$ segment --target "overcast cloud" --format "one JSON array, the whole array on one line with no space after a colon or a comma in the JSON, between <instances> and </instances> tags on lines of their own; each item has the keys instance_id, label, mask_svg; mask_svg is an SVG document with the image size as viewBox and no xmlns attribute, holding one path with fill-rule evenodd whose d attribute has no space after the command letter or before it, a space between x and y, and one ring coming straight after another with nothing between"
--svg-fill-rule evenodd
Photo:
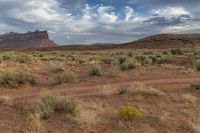
<instances>
[{"instance_id":1,"label":"overcast cloud","mask_svg":"<svg viewBox=\"0 0 200 133\"><path fill-rule=\"evenodd\" d=\"M149 35L163 33L195 33L200 32L200 18L198 14L200 11L200 0L127 0L123 1L115 0L0 0L0 34L12 31L17 32L23 32L32 31L37 29L42 30L48 30L51 39L60 44L88 44L100 42L103 43L117 43L131 41Z\"/></svg>"}]
</instances>

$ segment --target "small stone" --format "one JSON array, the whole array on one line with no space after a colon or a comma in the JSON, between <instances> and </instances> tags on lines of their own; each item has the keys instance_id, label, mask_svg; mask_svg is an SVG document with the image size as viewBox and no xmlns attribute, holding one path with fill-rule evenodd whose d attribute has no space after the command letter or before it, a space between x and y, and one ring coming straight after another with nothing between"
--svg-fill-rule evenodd
<instances>
[{"instance_id":1,"label":"small stone","mask_svg":"<svg viewBox=\"0 0 200 133\"><path fill-rule=\"evenodd\" d=\"M9 97L7 96L0 96L0 104L3 104L9 100Z\"/></svg>"}]
</instances>

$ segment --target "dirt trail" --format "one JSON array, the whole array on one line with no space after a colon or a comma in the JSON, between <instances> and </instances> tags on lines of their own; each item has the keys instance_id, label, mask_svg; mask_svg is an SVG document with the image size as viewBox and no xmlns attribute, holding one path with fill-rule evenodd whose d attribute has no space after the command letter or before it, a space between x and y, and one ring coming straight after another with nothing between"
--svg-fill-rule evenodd
<instances>
[{"instance_id":1,"label":"dirt trail","mask_svg":"<svg viewBox=\"0 0 200 133\"><path fill-rule=\"evenodd\" d=\"M107 84L90 86L75 87L65 88L64 87L57 89L59 88L48 89L48 91L50 91L58 93L63 95L67 95L84 96L97 95L99 90L103 88L105 86L109 86L110 89L118 87L122 85L132 84L133 83L137 83L151 86L154 85L160 85L164 86L180 88L184 88L189 87L190 83L193 83L200 82L200 78L196 77L189 77L187 78L170 78L155 80L150 80L132 81L124 82ZM41 92L37 92L37 93L28 94L20 95L14 97L13 96L11 100L13 101L16 100L28 100L36 98L40 96Z\"/></svg>"}]
</instances>

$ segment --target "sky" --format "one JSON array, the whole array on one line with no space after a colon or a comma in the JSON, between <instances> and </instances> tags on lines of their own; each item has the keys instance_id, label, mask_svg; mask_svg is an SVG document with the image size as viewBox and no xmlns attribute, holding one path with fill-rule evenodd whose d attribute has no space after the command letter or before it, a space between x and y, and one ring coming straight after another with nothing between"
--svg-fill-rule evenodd
<instances>
[{"instance_id":1,"label":"sky","mask_svg":"<svg viewBox=\"0 0 200 133\"><path fill-rule=\"evenodd\" d=\"M40 30L47 30L51 40L55 41L58 44L64 45L71 44L82 44L105 43L120 43L132 41L149 35L169 33L200 33L200 0L0 0L0 34L11 32L19 32L21 33L29 31Z\"/></svg>"}]
</instances>

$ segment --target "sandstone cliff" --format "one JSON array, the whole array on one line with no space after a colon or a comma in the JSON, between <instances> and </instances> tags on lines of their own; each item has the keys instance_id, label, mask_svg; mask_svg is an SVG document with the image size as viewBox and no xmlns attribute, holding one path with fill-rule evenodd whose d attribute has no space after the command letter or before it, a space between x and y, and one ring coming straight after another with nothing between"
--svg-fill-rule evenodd
<instances>
[{"instance_id":1,"label":"sandstone cliff","mask_svg":"<svg viewBox=\"0 0 200 133\"><path fill-rule=\"evenodd\" d=\"M56 46L56 45L53 41L49 40L48 32L46 31L39 31L37 30L33 32L21 33L17 33L11 32L7 34L0 35L0 48L9 48L13 49L20 48L30 48L45 47L49 47Z\"/></svg>"}]
</instances>

